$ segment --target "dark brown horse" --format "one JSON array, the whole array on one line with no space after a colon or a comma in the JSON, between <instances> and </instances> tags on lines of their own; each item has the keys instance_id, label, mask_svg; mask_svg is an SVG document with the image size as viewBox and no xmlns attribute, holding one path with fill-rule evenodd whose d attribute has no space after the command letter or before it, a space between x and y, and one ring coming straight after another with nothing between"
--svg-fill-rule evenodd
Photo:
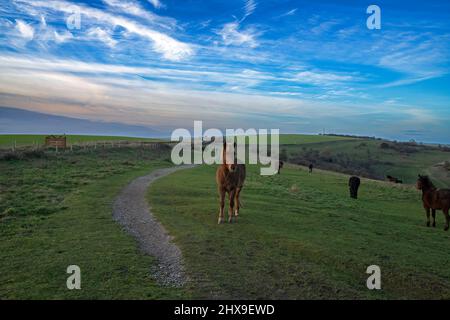
<instances>
[{"instance_id":1,"label":"dark brown horse","mask_svg":"<svg viewBox=\"0 0 450 320\"><path fill-rule=\"evenodd\" d=\"M218 188L218 192L220 197L220 211L218 221L219 225L224 222L224 209L226 193L229 195L229 222L233 223L233 217L236 221L239 214L240 204L240 193L243 187L246 175L246 169L245 164L238 164L236 153L236 142L234 145L234 155L225 141L224 141L222 155L222 163L218 168L216 172L216 180Z\"/></svg>"},{"instance_id":2,"label":"dark brown horse","mask_svg":"<svg viewBox=\"0 0 450 320\"><path fill-rule=\"evenodd\" d=\"M361 182L359 177L353 176L351 177L350 177L348 185L349 185L350 196L355 199L357 199L358 195L358 190Z\"/></svg>"},{"instance_id":3,"label":"dark brown horse","mask_svg":"<svg viewBox=\"0 0 450 320\"><path fill-rule=\"evenodd\" d=\"M281 172L282 167L283 169L284 163L284 162L280 160L279 162L278 171L277 173L280 174Z\"/></svg>"},{"instance_id":4,"label":"dark brown horse","mask_svg":"<svg viewBox=\"0 0 450 320\"><path fill-rule=\"evenodd\" d=\"M432 226L435 227L436 225L435 220L435 216L436 210L442 210L445 216L446 220L445 231L449 230L450 216L449 218L450 198L450 189L437 189L428 177L419 175L416 185L417 189L422 190L422 196L423 206L426 212L427 218L427 226L430 227L430 210L433 218L433 222Z\"/></svg>"}]
</instances>

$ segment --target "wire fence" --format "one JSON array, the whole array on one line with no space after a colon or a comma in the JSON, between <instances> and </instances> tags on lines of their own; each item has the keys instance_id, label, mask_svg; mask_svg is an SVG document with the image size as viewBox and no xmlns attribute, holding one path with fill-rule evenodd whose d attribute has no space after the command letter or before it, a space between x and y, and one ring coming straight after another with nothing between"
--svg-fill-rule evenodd
<instances>
[{"instance_id":1,"label":"wire fence","mask_svg":"<svg viewBox=\"0 0 450 320\"><path fill-rule=\"evenodd\" d=\"M33 143L25 144L18 144L17 141L13 141L9 144L0 145L0 152L15 152L29 150L53 150L56 152L70 152L76 150L85 150L113 148L139 148L160 149L172 145L171 142L140 141L118 140L111 140L109 141L93 141L79 142L67 143L66 147L62 148L57 146L51 146L35 141Z\"/></svg>"}]
</instances>

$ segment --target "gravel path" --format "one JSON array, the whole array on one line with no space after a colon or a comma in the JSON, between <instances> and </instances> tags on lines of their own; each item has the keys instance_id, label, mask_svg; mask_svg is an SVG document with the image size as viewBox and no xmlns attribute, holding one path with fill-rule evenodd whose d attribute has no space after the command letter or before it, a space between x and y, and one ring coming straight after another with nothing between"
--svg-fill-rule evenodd
<instances>
[{"instance_id":1,"label":"gravel path","mask_svg":"<svg viewBox=\"0 0 450 320\"><path fill-rule=\"evenodd\" d=\"M181 287L186 281L186 276L184 271L181 252L179 248L171 242L172 238L161 224L156 219L153 215L147 203L146 198L147 189L151 183L160 178L182 169L192 168L192 166L179 166L168 168L155 170L150 174L136 179L123 189L113 205L113 218L123 226L126 231L134 236L143 252L156 258L158 262L158 266L152 268L151 272L157 282L163 285L168 286Z\"/></svg>"}]
</instances>

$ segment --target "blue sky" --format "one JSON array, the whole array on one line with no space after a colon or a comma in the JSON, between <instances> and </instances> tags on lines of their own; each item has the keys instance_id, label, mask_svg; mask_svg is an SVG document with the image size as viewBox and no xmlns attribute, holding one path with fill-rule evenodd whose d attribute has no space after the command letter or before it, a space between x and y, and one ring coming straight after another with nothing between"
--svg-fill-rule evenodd
<instances>
[{"instance_id":1,"label":"blue sky","mask_svg":"<svg viewBox=\"0 0 450 320\"><path fill-rule=\"evenodd\" d=\"M395 139L450 143L450 49L450 3L446 1L367 1L209 0L128 0L78 1L3 0L0 9L0 105L97 121L109 121L149 127L168 132L179 127L192 128L194 120L204 120L204 127L231 128L278 128L285 133L299 132L308 133L328 132L373 135ZM381 30L370 30L366 27L367 7L376 3L381 9ZM79 14L80 28L69 28L66 23Z\"/></svg>"}]
</instances>

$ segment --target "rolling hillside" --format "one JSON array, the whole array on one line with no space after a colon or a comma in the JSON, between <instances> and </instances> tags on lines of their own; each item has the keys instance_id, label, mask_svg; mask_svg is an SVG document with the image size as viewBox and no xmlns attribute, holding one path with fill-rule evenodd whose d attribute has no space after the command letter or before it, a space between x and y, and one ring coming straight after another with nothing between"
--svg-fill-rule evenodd
<instances>
[{"instance_id":1,"label":"rolling hillside","mask_svg":"<svg viewBox=\"0 0 450 320\"><path fill-rule=\"evenodd\" d=\"M441 187L450 187L450 172L448 162L450 162L450 149L446 146L423 145L414 143L401 143L383 140L367 139L342 139L344 140L326 141L300 144L296 143L281 145L281 157L286 161L296 164L307 165L312 162L315 167L350 174L354 174L385 181L387 174L401 179L405 183L414 183L418 174L428 174L435 180L437 185Z\"/></svg>"}]
</instances>

